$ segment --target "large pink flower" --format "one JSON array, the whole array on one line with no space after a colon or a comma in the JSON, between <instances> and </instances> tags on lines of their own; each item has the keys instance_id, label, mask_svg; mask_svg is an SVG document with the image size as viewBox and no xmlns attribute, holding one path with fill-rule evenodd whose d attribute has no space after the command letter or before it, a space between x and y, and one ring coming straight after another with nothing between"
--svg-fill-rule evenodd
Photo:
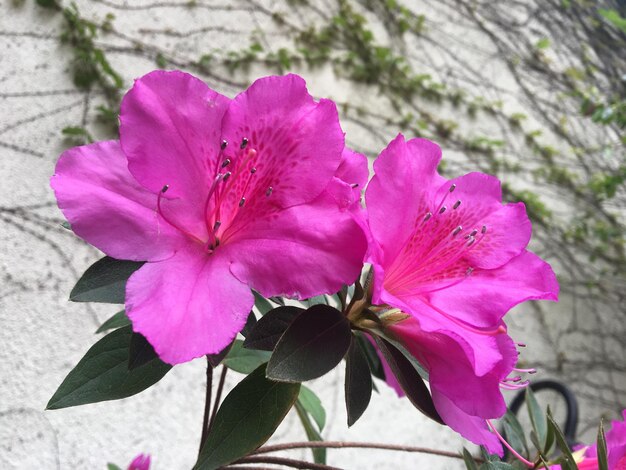
<instances>
[{"instance_id":1,"label":"large pink flower","mask_svg":"<svg viewBox=\"0 0 626 470\"><path fill-rule=\"evenodd\" d=\"M615 420L611 424L611 428L606 433L606 437L608 464L608 470L626 470L626 410L622 410L622 421ZM584 456L578 466L579 470L598 470L597 449L597 445L595 444L585 449ZM554 470L560 469L560 466L553 466Z\"/></svg>"},{"instance_id":2,"label":"large pink flower","mask_svg":"<svg viewBox=\"0 0 626 470\"><path fill-rule=\"evenodd\" d=\"M126 309L136 331L144 335L164 361L175 364L223 349L241 329L254 302L251 287L265 296L283 295L300 298L336 291L345 283L352 283L360 270L366 243L350 212L339 207L337 194L352 192L354 172L342 172L340 166L358 159L344 148L344 140L335 105L329 100L314 101L301 78L294 75L261 78L232 100L213 91L202 81L186 73L155 71L137 80L121 104L120 141L102 142L69 150L61 156L51 183L61 208L76 234L114 258L148 262L130 277L126 289Z\"/></svg>"},{"instance_id":3,"label":"large pink flower","mask_svg":"<svg viewBox=\"0 0 626 470\"><path fill-rule=\"evenodd\" d=\"M431 387L436 408L446 423L473 442L484 444L492 451L501 450L496 437L489 432L486 419L499 417L506 411L500 388L514 388L507 376L514 368L517 356L514 344L508 336L502 318L514 305L529 299L557 299L558 284L550 266L526 249L532 231L523 203L503 205L500 184L496 177L474 172L448 181L436 172L442 153L437 145L425 139L406 140L399 134L374 162L375 175L367 188L366 197L370 234L369 260L374 270L373 303L398 308L411 315L410 319L390 329L429 370Z\"/></svg>"}]
</instances>

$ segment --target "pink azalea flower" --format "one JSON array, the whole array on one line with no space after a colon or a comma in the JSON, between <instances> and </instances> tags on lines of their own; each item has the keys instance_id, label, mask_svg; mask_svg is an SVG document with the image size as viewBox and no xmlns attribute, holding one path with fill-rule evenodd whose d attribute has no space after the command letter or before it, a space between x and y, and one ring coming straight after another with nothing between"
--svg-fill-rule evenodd
<instances>
[{"instance_id":1,"label":"pink azalea flower","mask_svg":"<svg viewBox=\"0 0 626 470\"><path fill-rule=\"evenodd\" d=\"M367 188L366 197L370 234L369 260L374 270L372 303L399 309L413 317L389 329L429 371L434 403L444 422L472 442L483 444L492 452L502 452L498 438L489 431L488 419L501 417L507 409L500 389L525 386L520 377L508 377L510 372L535 372L516 368L517 354L513 341L508 337L502 318L513 306L530 299L557 299L558 283L549 265L526 249L532 231L523 203L503 204L500 183L495 177L474 172L448 181L436 172L442 153L437 145L425 139L405 140L400 134L381 154L374 164L375 175Z\"/></svg>"},{"instance_id":2,"label":"pink azalea flower","mask_svg":"<svg viewBox=\"0 0 626 470\"><path fill-rule=\"evenodd\" d=\"M301 299L336 291L357 277L367 243L347 207L353 202L337 203L337 194L352 192L354 182L343 179L360 174L353 154L344 149L344 138L333 102L321 99L318 103L308 94L304 81L296 75L262 78L231 100L214 91L196 77L180 72L155 71L137 80L121 104L120 141L101 142L68 150L61 156L51 182L60 207L76 234L114 258L148 262L132 275L126 286L126 310L135 330L145 336L163 360L173 365L222 350L242 328L254 303L251 287L265 296L282 295ZM343 166L357 169L342 171Z\"/></svg>"},{"instance_id":3,"label":"pink azalea flower","mask_svg":"<svg viewBox=\"0 0 626 470\"><path fill-rule=\"evenodd\" d=\"M607 456L609 470L626 470L626 410L622 410L622 421L612 421L610 430L606 431ZM597 457L597 445L595 444L584 449L584 453L582 459L577 463L579 470L598 470L599 467ZM553 470L560 470L561 466L558 465L549 467Z\"/></svg>"},{"instance_id":4,"label":"pink azalea flower","mask_svg":"<svg viewBox=\"0 0 626 470\"><path fill-rule=\"evenodd\" d=\"M146 454L138 454L133 460L128 467L128 470L149 470L151 460L150 455Z\"/></svg>"}]
</instances>

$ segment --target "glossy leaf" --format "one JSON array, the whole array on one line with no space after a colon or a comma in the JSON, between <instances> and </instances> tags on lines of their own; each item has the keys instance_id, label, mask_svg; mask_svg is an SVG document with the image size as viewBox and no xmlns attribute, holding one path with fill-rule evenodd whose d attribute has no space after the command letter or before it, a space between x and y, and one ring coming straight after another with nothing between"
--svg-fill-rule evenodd
<instances>
[{"instance_id":1,"label":"glossy leaf","mask_svg":"<svg viewBox=\"0 0 626 470\"><path fill-rule=\"evenodd\" d=\"M597 438L597 450L598 470L608 470L608 455L606 439L603 423L603 421L601 421L599 426Z\"/></svg>"},{"instance_id":2,"label":"glossy leaf","mask_svg":"<svg viewBox=\"0 0 626 470\"><path fill-rule=\"evenodd\" d=\"M300 382L320 377L334 368L347 353L351 340L351 330L349 322L342 313L332 307L324 305L315 305L295 318L278 341L267 367L268 378L288 382Z\"/></svg>"},{"instance_id":3,"label":"glossy leaf","mask_svg":"<svg viewBox=\"0 0 626 470\"><path fill-rule=\"evenodd\" d=\"M245 348L267 351L273 351L280 338L292 321L305 310L297 307L289 306L282 306L273 309L260 318L249 333L244 342Z\"/></svg>"},{"instance_id":4,"label":"glossy leaf","mask_svg":"<svg viewBox=\"0 0 626 470\"><path fill-rule=\"evenodd\" d=\"M365 356L368 362L369 367L372 374L377 378L384 381L385 379L385 374L383 366L379 356L373 344L367 339L363 333L359 332L355 332L355 336L358 344Z\"/></svg>"},{"instance_id":5,"label":"glossy leaf","mask_svg":"<svg viewBox=\"0 0 626 470\"><path fill-rule=\"evenodd\" d=\"M216 368L224 359L228 354L233 346L234 341L228 345L221 351L217 353L207 355L207 359L209 364L212 368Z\"/></svg>"},{"instance_id":6,"label":"glossy leaf","mask_svg":"<svg viewBox=\"0 0 626 470\"><path fill-rule=\"evenodd\" d=\"M319 398L313 391L306 386L302 385L299 393L298 402L315 421L321 433L324 428L326 423L326 412Z\"/></svg>"},{"instance_id":7,"label":"glossy leaf","mask_svg":"<svg viewBox=\"0 0 626 470\"><path fill-rule=\"evenodd\" d=\"M132 370L128 368L130 353L130 343L133 332L130 327L123 327L108 334L91 347L86 354L64 380L48 403L47 409L56 409L109 400L125 398L138 393L148 388L157 382L171 369L170 365L164 363L157 358L143 365Z\"/></svg>"},{"instance_id":8,"label":"glossy leaf","mask_svg":"<svg viewBox=\"0 0 626 470\"><path fill-rule=\"evenodd\" d=\"M124 304L126 282L131 275L143 265L143 262L136 262L132 261L118 260L108 257L104 257L89 267L79 280L70 293L70 300L77 302L94 302L120 304Z\"/></svg>"},{"instance_id":9,"label":"glossy leaf","mask_svg":"<svg viewBox=\"0 0 626 470\"><path fill-rule=\"evenodd\" d=\"M562 459L563 459L560 463L563 470L576 470L577 466L576 467L575 461L568 444L561 430L558 425L555 421L551 414L550 409L548 409L547 416L547 425L552 428L553 433L554 432L556 444L562 453Z\"/></svg>"},{"instance_id":10,"label":"glossy leaf","mask_svg":"<svg viewBox=\"0 0 626 470\"><path fill-rule=\"evenodd\" d=\"M435 407L429 391L417 370L404 354L393 345L379 336L375 336L375 341L401 387L412 404L424 414L440 424L444 424Z\"/></svg>"},{"instance_id":11,"label":"glossy leaf","mask_svg":"<svg viewBox=\"0 0 626 470\"><path fill-rule=\"evenodd\" d=\"M126 315L124 310L118 312L108 319L97 329L95 333L101 333L110 330L130 325L131 323Z\"/></svg>"},{"instance_id":12,"label":"glossy leaf","mask_svg":"<svg viewBox=\"0 0 626 470\"><path fill-rule=\"evenodd\" d=\"M239 340L235 340L225 359L223 359L222 364L235 371L244 374L249 374L263 364L269 361L270 357L270 353L265 351L248 349L243 347L243 341Z\"/></svg>"},{"instance_id":13,"label":"glossy leaf","mask_svg":"<svg viewBox=\"0 0 626 470\"><path fill-rule=\"evenodd\" d=\"M532 390L531 387L526 387L525 401L533 429L534 430L539 441L539 449L543 449L545 445L547 437L547 426L546 419L543 412L540 407Z\"/></svg>"},{"instance_id":14,"label":"glossy leaf","mask_svg":"<svg viewBox=\"0 0 626 470\"><path fill-rule=\"evenodd\" d=\"M146 364L159 357L153 347L144 336L138 333L133 333L130 342L130 346L128 367L131 370Z\"/></svg>"},{"instance_id":15,"label":"glossy leaf","mask_svg":"<svg viewBox=\"0 0 626 470\"><path fill-rule=\"evenodd\" d=\"M218 411L194 469L199 470L214 470L233 462L255 450L269 439L293 405L298 396L300 384L275 382L266 378L265 364L261 366L241 381L226 397Z\"/></svg>"},{"instance_id":16,"label":"glossy leaf","mask_svg":"<svg viewBox=\"0 0 626 470\"><path fill-rule=\"evenodd\" d=\"M368 407L371 398L372 390L372 378L369 366L366 358L361 349L358 345L356 337L353 337L346 359L345 384L344 382L345 399L347 414L347 423L350 428L353 424L358 420Z\"/></svg>"},{"instance_id":17,"label":"glossy leaf","mask_svg":"<svg viewBox=\"0 0 626 470\"><path fill-rule=\"evenodd\" d=\"M306 434L309 441L322 441L323 439L320 433L316 430L311 421L309 415L305 409L299 397L295 404L295 406L298 416L301 421ZM326 448L312 448L311 450L315 463L324 464L326 463Z\"/></svg>"},{"instance_id":18,"label":"glossy leaf","mask_svg":"<svg viewBox=\"0 0 626 470\"><path fill-rule=\"evenodd\" d=\"M255 315L253 311L251 311L248 316L245 324L242 330L241 331L241 335L245 338L247 337L255 326L257 322L256 316Z\"/></svg>"}]
</instances>

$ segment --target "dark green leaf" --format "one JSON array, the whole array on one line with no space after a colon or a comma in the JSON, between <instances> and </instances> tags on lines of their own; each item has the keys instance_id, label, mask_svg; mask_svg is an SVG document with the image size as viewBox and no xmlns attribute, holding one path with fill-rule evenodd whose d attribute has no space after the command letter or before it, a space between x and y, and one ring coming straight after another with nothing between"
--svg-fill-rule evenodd
<instances>
[{"instance_id":1,"label":"dark green leaf","mask_svg":"<svg viewBox=\"0 0 626 470\"><path fill-rule=\"evenodd\" d=\"M503 462L495 461L489 461L480 466L481 470L514 470L514 468L511 464Z\"/></svg>"},{"instance_id":2,"label":"dark green leaf","mask_svg":"<svg viewBox=\"0 0 626 470\"><path fill-rule=\"evenodd\" d=\"M115 329L130 325L131 323L126 315L124 310L118 312L111 317L102 324L96 331L96 333L101 333L113 329Z\"/></svg>"},{"instance_id":3,"label":"dark green leaf","mask_svg":"<svg viewBox=\"0 0 626 470\"><path fill-rule=\"evenodd\" d=\"M506 438L511 446L519 453L524 456L528 456L529 454L528 446L526 440L524 431L516 416L510 411L508 409L503 419L503 424Z\"/></svg>"},{"instance_id":4,"label":"dark green leaf","mask_svg":"<svg viewBox=\"0 0 626 470\"><path fill-rule=\"evenodd\" d=\"M148 388L157 382L172 368L157 358L144 365L132 370L128 369L130 346L132 331L130 327L123 327L110 333L98 341L86 354L64 380L47 405L47 409L56 409L109 400L121 399L138 393Z\"/></svg>"},{"instance_id":5,"label":"dark green leaf","mask_svg":"<svg viewBox=\"0 0 626 470\"><path fill-rule=\"evenodd\" d=\"M129 370L132 370L144 365L159 357L153 347L144 336L138 333L133 333L130 342L129 360L128 365Z\"/></svg>"},{"instance_id":6,"label":"dark green leaf","mask_svg":"<svg viewBox=\"0 0 626 470\"><path fill-rule=\"evenodd\" d=\"M213 470L233 462L255 450L270 438L298 397L300 384L274 382L266 378L265 365L262 365L251 374L242 380L227 396L218 411L194 469L199 470Z\"/></svg>"},{"instance_id":7,"label":"dark green leaf","mask_svg":"<svg viewBox=\"0 0 626 470\"><path fill-rule=\"evenodd\" d=\"M328 305L328 301L324 295L320 295L307 299L301 301L304 305L308 307L308 308L318 304L321 304Z\"/></svg>"},{"instance_id":8,"label":"dark green leaf","mask_svg":"<svg viewBox=\"0 0 626 470\"><path fill-rule=\"evenodd\" d=\"M321 432L325 426L326 420L326 413L321 401L314 392L302 384L299 395L298 400L300 404L315 421L320 431Z\"/></svg>"},{"instance_id":9,"label":"dark green leaf","mask_svg":"<svg viewBox=\"0 0 626 470\"><path fill-rule=\"evenodd\" d=\"M597 452L598 466L598 470L608 470L608 464L607 447L606 438L603 425L603 421L601 421L599 426L597 438Z\"/></svg>"},{"instance_id":10,"label":"dark green leaf","mask_svg":"<svg viewBox=\"0 0 626 470\"><path fill-rule=\"evenodd\" d=\"M224 359L231 350L232 346L233 348L234 341L228 345L221 351L217 353L207 355L207 359L212 368L216 368Z\"/></svg>"},{"instance_id":11,"label":"dark green leaf","mask_svg":"<svg viewBox=\"0 0 626 470\"><path fill-rule=\"evenodd\" d=\"M262 350L267 351L272 351L280 338L292 321L305 310L297 307L289 306L282 306L273 309L261 317L245 340L244 345L245 348Z\"/></svg>"},{"instance_id":12,"label":"dark green leaf","mask_svg":"<svg viewBox=\"0 0 626 470\"><path fill-rule=\"evenodd\" d=\"M562 432L552 416L550 411L548 408L547 418L547 422L549 427L551 427L554 433L557 446L561 451L563 460L560 462L563 470L576 470L577 467L573 456L565 438Z\"/></svg>"},{"instance_id":13,"label":"dark green leaf","mask_svg":"<svg viewBox=\"0 0 626 470\"><path fill-rule=\"evenodd\" d=\"M122 470L121 467L118 466L114 464L110 463L108 463L107 466L107 470Z\"/></svg>"},{"instance_id":14,"label":"dark green leaf","mask_svg":"<svg viewBox=\"0 0 626 470\"><path fill-rule=\"evenodd\" d=\"M463 448L463 459L467 470L478 470L478 468L475 461L473 457L467 449Z\"/></svg>"},{"instance_id":15,"label":"dark green leaf","mask_svg":"<svg viewBox=\"0 0 626 470\"><path fill-rule=\"evenodd\" d=\"M323 439L321 435L314 427L299 398L298 399L295 404L296 411L303 425L308 441L322 441ZM324 464L326 463L326 448L313 448L311 449L315 463Z\"/></svg>"},{"instance_id":16,"label":"dark green leaf","mask_svg":"<svg viewBox=\"0 0 626 470\"><path fill-rule=\"evenodd\" d=\"M243 374L248 374L257 369L260 365L269 361L270 357L270 353L265 351L247 349L243 347L243 341L236 339L226 357L222 362L226 367Z\"/></svg>"},{"instance_id":17,"label":"dark green leaf","mask_svg":"<svg viewBox=\"0 0 626 470\"><path fill-rule=\"evenodd\" d=\"M417 370L401 351L384 339L378 336L374 336L375 340L379 348L401 387L413 405L428 417L441 424L444 424L435 407L428 389Z\"/></svg>"},{"instance_id":18,"label":"dark green leaf","mask_svg":"<svg viewBox=\"0 0 626 470\"><path fill-rule=\"evenodd\" d=\"M372 390L372 376L365 356L357 343L358 340L353 336L353 338L346 359L345 385L344 383L346 408L347 412L347 422L349 427L353 425L361 416L366 410L371 398Z\"/></svg>"},{"instance_id":19,"label":"dark green leaf","mask_svg":"<svg viewBox=\"0 0 626 470\"><path fill-rule=\"evenodd\" d=\"M297 316L278 341L267 367L268 378L289 382L300 382L320 377L335 367L345 355L350 345L351 339L351 329L348 321L341 312L332 307L325 305L316 305Z\"/></svg>"},{"instance_id":20,"label":"dark green leaf","mask_svg":"<svg viewBox=\"0 0 626 470\"><path fill-rule=\"evenodd\" d=\"M270 300L275 303L282 306L285 306L285 303L282 297L270 297L269 301Z\"/></svg>"},{"instance_id":21,"label":"dark green leaf","mask_svg":"<svg viewBox=\"0 0 626 470\"><path fill-rule=\"evenodd\" d=\"M125 288L126 282L131 275L144 264L141 262L118 260L108 257L104 257L89 267L79 280L70 293L70 300L77 302L94 302L123 304L125 297Z\"/></svg>"},{"instance_id":22,"label":"dark green leaf","mask_svg":"<svg viewBox=\"0 0 626 470\"><path fill-rule=\"evenodd\" d=\"M255 300L255 306L261 315L265 315L268 312L274 308L274 306L266 299L258 293L255 291L253 291L254 296Z\"/></svg>"},{"instance_id":23,"label":"dark green leaf","mask_svg":"<svg viewBox=\"0 0 626 470\"><path fill-rule=\"evenodd\" d=\"M531 387L527 387L526 390L525 401L533 429L535 432L540 444L539 449L543 449L545 445L547 436L547 426L546 419L535 397Z\"/></svg>"},{"instance_id":24,"label":"dark green leaf","mask_svg":"<svg viewBox=\"0 0 626 470\"><path fill-rule=\"evenodd\" d=\"M256 317L253 311L251 311L248 316L246 322L246 323L241 331L242 336L245 338L247 337L254 327L256 325L257 321Z\"/></svg>"},{"instance_id":25,"label":"dark green leaf","mask_svg":"<svg viewBox=\"0 0 626 470\"><path fill-rule=\"evenodd\" d=\"M365 355L372 374L381 380L385 381L385 374L383 366L379 356L374 346L364 334L360 332L354 332L359 346Z\"/></svg>"}]
</instances>

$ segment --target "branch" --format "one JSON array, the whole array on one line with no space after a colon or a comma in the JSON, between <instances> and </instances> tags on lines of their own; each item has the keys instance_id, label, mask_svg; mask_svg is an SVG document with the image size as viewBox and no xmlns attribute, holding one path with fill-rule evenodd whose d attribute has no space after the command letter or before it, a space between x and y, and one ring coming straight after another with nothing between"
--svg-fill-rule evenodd
<instances>
[{"instance_id":1,"label":"branch","mask_svg":"<svg viewBox=\"0 0 626 470\"><path fill-rule=\"evenodd\" d=\"M318 464L301 460L279 457L261 456L254 454L242 458L234 462L234 464L259 463L282 465L293 468L315 470L342 470L340 468L322 464Z\"/></svg>"}]
</instances>

